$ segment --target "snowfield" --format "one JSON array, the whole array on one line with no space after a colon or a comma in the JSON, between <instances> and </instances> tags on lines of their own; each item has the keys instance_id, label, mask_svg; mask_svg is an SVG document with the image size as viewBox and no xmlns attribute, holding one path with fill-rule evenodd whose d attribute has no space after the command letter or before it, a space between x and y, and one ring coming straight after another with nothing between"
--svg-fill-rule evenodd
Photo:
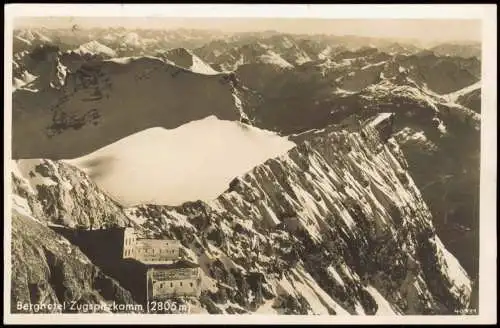
<instances>
[{"instance_id":1,"label":"snowfield","mask_svg":"<svg viewBox=\"0 0 500 328\"><path fill-rule=\"evenodd\" d=\"M147 203L167 205L178 205L187 201L203 200L208 201L217 197L229 187L229 182L235 177L243 174L270 158L275 157L294 147L294 143L271 132L252 127L238 122L220 120L213 115L200 120L190 122L174 129L150 128L129 136L85 156L71 160L66 160L67 163L77 166L89 175L99 187L125 206Z\"/></svg>"}]
</instances>

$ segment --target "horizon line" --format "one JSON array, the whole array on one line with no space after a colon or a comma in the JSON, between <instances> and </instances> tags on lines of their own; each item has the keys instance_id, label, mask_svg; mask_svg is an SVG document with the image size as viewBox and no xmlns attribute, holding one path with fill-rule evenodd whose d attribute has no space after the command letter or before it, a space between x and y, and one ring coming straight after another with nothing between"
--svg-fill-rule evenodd
<instances>
[{"instance_id":1,"label":"horizon line","mask_svg":"<svg viewBox=\"0 0 500 328\"><path fill-rule=\"evenodd\" d=\"M417 42L423 44L471 44L481 44L483 40L471 39L425 39L412 36L402 37L404 36L373 36L351 33L343 34L339 34L312 32L309 33L305 32L286 32L273 29L267 30L227 31L215 28L198 28L176 27L172 28L158 27L134 27L112 26L103 27L101 26L86 26L78 28L80 31L91 30L104 30L119 29L127 31L176 31L181 30L211 32L229 35L247 34L274 33L283 35L287 35L307 37L321 36L328 37L346 38L350 37L375 40L382 40L393 41L394 43L409 42ZM13 31L16 31L30 29L43 29L51 31L64 30L71 30L73 27L53 27L39 26L35 27L31 26L18 26L13 28Z\"/></svg>"},{"instance_id":2,"label":"horizon line","mask_svg":"<svg viewBox=\"0 0 500 328\"><path fill-rule=\"evenodd\" d=\"M80 30L105 29L173 31L178 30L214 32L232 35L250 33L273 33L306 36L312 36L355 37L371 39L381 39L408 40L429 43L439 42L478 43L482 41L481 21L476 19L389 19L371 18L367 19L349 18L332 19L324 18L302 18L282 17L276 18L250 17L222 17L218 18L210 17L114 17L95 17L73 16L61 17L57 16L47 17L34 16L28 17L15 17L13 30L26 29L36 29L59 30L70 29L76 25Z\"/></svg>"}]
</instances>

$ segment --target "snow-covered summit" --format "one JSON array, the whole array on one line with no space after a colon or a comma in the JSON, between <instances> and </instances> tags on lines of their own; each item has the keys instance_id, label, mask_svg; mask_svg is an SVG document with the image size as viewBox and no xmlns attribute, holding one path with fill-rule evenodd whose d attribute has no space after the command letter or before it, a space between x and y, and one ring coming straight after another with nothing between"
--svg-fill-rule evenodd
<instances>
[{"instance_id":1,"label":"snow-covered summit","mask_svg":"<svg viewBox=\"0 0 500 328\"><path fill-rule=\"evenodd\" d=\"M189 50L184 48L175 48L177 49L172 49L160 54L160 58L161 57L174 64L177 66L187 69L193 72L201 74L211 75L222 74L215 70L206 63L201 59Z\"/></svg>"},{"instance_id":2,"label":"snow-covered summit","mask_svg":"<svg viewBox=\"0 0 500 328\"><path fill-rule=\"evenodd\" d=\"M93 40L91 41L81 45L75 50L73 50L77 53L82 54L101 55L104 55L110 57L116 57L116 52L110 48L98 42L98 41Z\"/></svg>"}]
</instances>

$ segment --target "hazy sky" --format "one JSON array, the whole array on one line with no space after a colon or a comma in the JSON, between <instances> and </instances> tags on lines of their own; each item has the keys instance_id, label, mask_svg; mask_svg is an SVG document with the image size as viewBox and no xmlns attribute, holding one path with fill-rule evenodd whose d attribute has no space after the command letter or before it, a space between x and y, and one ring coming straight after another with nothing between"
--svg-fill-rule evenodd
<instances>
[{"instance_id":1,"label":"hazy sky","mask_svg":"<svg viewBox=\"0 0 500 328\"><path fill-rule=\"evenodd\" d=\"M35 18L16 18L15 27L38 27L43 26L48 28L65 27L70 27L77 23L81 28L92 27L158 28L169 29L179 28L200 29L215 29L230 32L273 30L289 33L323 34L344 35L348 34L353 35L376 37L415 38L424 41L481 41L481 21L470 19L345 19L273 18L211 18L129 17L125 18L115 17L37 17Z\"/></svg>"}]
</instances>

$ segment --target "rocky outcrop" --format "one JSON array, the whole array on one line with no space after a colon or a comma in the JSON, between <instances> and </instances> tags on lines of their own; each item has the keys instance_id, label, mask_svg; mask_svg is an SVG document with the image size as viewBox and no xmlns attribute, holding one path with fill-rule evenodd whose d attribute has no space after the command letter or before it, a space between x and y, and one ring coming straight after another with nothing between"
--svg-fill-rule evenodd
<instances>
[{"instance_id":1,"label":"rocky outcrop","mask_svg":"<svg viewBox=\"0 0 500 328\"><path fill-rule=\"evenodd\" d=\"M128 226L130 222L119 205L102 191L97 186L86 174L74 167L61 161L31 159L12 161L13 168L12 177L13 202L25 211L46 224L56 224L71 227L81 227L91 229L95 229L113 226Z\"/></svg>"},{"instance_id":2,"label":"rocky outcrop","mask_svg":"<svg viewBox=\"0 0 500 328\"><path fill-rule=\"evenodd\" d=\"M481 113L481 88L480 88L473 90L468 93L459 96L456 102L466 107L471 109L477 113Z\"/></svg>"},{"instance_id":3,"label":"rocky outcrop","mask_svg":"<svg viewBox=\"0 0 500 328\"><path fill-rule=\"evenodd\" d=\"M106 275L87 258L78 248L31 216L14 209L12 215L11 246L12 244L11 289L11 313L64 313L87 312L120 312L113 310L113 302L118 305L129 307L127 312L135 312L140 311L140 307L133 308L135 303L130 292L122 288L117 281Z\"/></svg>"},{"instance_id":4,"label":"rocky outcrop","mask_svg":"<svg viewBox=\"0 0 500 328\"><path fill-rule=\"evenodd\" d=\"M341 118L354 114L360 121L368 120L375 114L382 112L394 113L393 135L401 147L408 162L408 170L420 190L433 215L435 226L446 246L455 254L471 276L475 277L478 273L479 240L477 238L479 211L480 128L481 115L469 108L450 101L445 97L439 97L428 89L420 87L406 76L402 81L384 80L363 90L359 93L345 96L336 105L334 116Z\"/></svg>"}]
</instances>

